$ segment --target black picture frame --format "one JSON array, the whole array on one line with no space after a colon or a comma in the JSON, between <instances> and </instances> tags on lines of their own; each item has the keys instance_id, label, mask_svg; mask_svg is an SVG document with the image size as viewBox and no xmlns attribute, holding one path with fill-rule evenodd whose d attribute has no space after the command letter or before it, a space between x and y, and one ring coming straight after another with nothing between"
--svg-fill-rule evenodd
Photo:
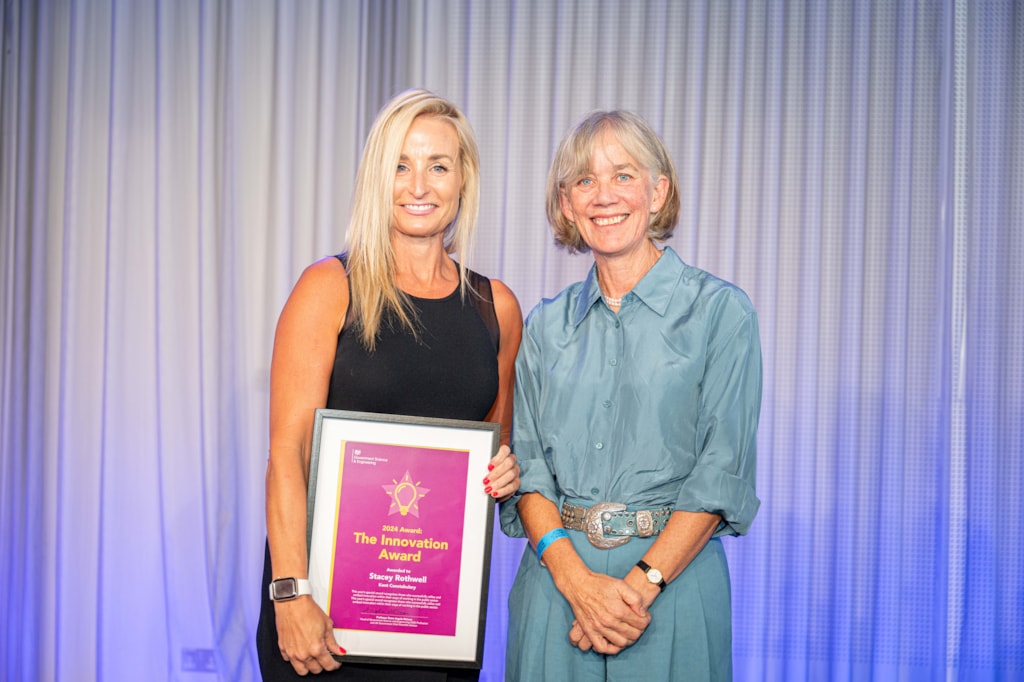
<instances>
[{"instance_id":1,"label":"black picture frame","mask_svg":"<svg viewBox=\"0 0 1024 682\"><path fill-rule=\"evenodd\" d=\"M337 642L347 651L341 662L478 669L482 668L495 500L483 492L482 479L500 441L500 425L496 423L320 409L316 410L308 486L307 543L309 550L309 576L314 600L333 618ZM403 504L402 495L412 498L412 504ZM458 543L458 562L453 550Z\"/></svg>"}]
</instances>

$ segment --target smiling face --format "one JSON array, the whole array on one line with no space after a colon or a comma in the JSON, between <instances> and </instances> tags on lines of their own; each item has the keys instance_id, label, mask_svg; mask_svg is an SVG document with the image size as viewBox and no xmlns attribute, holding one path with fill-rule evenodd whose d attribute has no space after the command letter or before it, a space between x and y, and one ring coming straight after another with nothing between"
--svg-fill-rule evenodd
<instances>
[{"instance_id":1,"label":"smiling face","mask_svg":"<svg viewBox=\"0 0 1024 682\"><path fill-rule=\"evenodd\" d=\"M659 210L664 202L669 182L663 175L653 180L650 173L633 158L610 132L605 132L595 143L588 172L571 183L562 191L560 202L561 210L566 219L575 224L582 238L596 258L603 258L637 254L649 244L647 232L651 216Z\"/></svg>"},{"instance_id":2,"label":"smiling face","mask_svg":"<svg viewBox=\"0 0 1024 682\"><path fill-rule=\"evenodd\" d=\"M431 116L420 116L414 120L406 135L396 172L393 197L393 234L416 238L443 237L445 229L457 216L462 185L462 175L459 160L459 140L454 126L443 119Z\"/></svg>"}]
</instances>

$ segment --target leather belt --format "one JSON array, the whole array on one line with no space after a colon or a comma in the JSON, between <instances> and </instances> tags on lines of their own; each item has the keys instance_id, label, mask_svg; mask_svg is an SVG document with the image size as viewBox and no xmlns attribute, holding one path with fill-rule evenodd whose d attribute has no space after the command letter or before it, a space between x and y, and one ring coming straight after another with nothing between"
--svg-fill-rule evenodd
<instances>
[{"instance_id":1,"label":"leather belt","mask_svg":"<svg viewBox=\"0 0 1024 682\"><path fill-rule=\"evenodd\" d=\"M597 503L588 508L563 502L561 509L561 517L563 525L566 529L582 531L586 533L591 544L600 549L609 549L625 544L632 537L649 537L660 534L674 510L671 506L650 510L626 511L626 505L618 503L606 502Z\"/></svg>"}]
</instances>

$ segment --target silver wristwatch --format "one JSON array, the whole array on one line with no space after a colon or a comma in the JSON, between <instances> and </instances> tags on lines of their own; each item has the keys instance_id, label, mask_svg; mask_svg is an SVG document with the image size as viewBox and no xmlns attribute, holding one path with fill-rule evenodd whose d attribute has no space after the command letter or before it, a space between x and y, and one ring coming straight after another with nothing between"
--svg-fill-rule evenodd
<instances>
[{"instance_id":1,"label":"silver wristwatch","mask_svg":"<svg viewBox=\"0 0 1024 682\"><path fill-rule=\"evenodd\" d=\"M312 594L311 586L308 579L300 579L289 577L277 579L271 582L269 586L269 596L272 601L289 601L301 596Z\"/></svg>"}]
</instances>

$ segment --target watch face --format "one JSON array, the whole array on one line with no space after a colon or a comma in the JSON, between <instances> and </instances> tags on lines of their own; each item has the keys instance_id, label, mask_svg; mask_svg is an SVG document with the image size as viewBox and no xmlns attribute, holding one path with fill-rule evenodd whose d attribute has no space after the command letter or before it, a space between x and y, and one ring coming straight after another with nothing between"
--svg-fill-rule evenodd
<instances>
[{"instance_id":1,"label":"watch face","mask_svg":"<svg viewBox=\"0 0 1024 682\"><path fill-rule=\"evenodd\" d=\"M661 583L663 577L659 569L654 568L650 568L647 572L647 576L649 581L655 584Z\"/></svg>"},{"instance_id":2,"label":"watch face","mask_svg":"<svg viewBox=\"0 0 1024 682\"><path fill-rule=\"evenodd\" d=\"M296 581L292 578L274 580L272 583L273 589L273 600L278 601L293 599L297 596L297 590Z\"/></svg>"}]
</instances>

